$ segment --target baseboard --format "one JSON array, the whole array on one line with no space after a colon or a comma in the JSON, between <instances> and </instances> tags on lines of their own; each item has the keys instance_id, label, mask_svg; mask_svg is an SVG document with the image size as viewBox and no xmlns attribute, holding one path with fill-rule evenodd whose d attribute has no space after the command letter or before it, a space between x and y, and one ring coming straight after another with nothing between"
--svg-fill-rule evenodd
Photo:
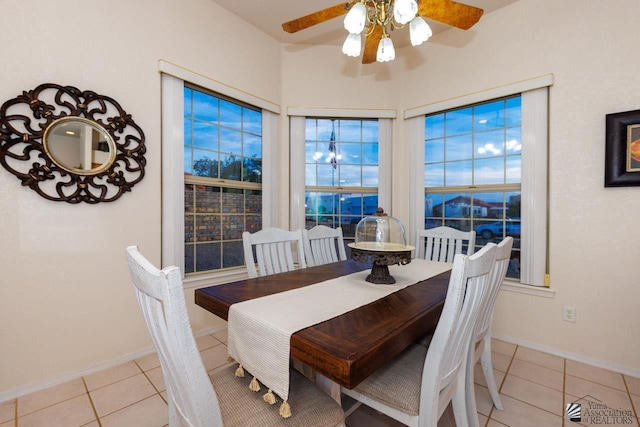
<instances>
[{"instance_id":1,"label":"baseboard","mask_svg":"<svg viewBox=\"0 0 640 427\"><path fill-rule=\"evenodd\" d=\"M85 369L66 373L52 378L48 380L26 385L16 389L0 393L0 403L22 396L42 390L85 376L107 369L135 360L139 359L155 352L154 346L140 351L130 353L97 365L93 365ZM216 333L226 329L226 324L220 326L202 331L193 335L197 338L202 336Z\"/></svg>"},{"instance_id":2,"label":"baseboard","mask_svg":"<svg viewBox=\"0 0 640 427\"><path fill-rule=\"evenodd\" d=\"M592 366L605 369L622 374L638 378L640 378L640 370L609 362L591 358L582 355L527 341L518 339L503 335L491 333L493 338L513 344L518 345L554 355Z\"/></svg>"}]
</instances>

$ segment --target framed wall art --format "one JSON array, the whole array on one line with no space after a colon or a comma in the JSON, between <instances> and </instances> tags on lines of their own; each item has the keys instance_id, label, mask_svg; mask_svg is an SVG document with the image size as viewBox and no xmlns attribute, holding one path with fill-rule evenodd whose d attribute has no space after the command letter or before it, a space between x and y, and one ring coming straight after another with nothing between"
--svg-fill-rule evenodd
<instances>
[{"instance_id":1,"label":"framed wall art","mask_svg":"<svg viewBox=\"0 0 640 427\"><path fill-rule=\"evenodd\" d=\"M605 163L605 187L640 186L640 110L631 111L609 114L606 115L606 140Z\"/></svg>"}]
</instances>

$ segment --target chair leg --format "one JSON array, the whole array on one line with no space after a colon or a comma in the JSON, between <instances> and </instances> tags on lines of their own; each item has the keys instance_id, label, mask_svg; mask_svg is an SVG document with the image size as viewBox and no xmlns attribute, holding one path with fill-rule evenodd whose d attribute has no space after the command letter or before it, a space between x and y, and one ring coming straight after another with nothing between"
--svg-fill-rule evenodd
<instances>
[{"instance_id":1,"label":"chair leg","mask_svg":"<svg viewBox=\"0 0 640 427\"><path fill-rule=\"evenodd\" d=\"M467 388L466 386L467 380L466 367L462 366L458 375L456 390L452 396L451 403L453 409L456 427L478 427L479 425L477 414L473 418L469 413L469 402L466 397ZM475 397L471 400L473 403L473 407L475 410ZM464 363L466 366L467 362Z\"/></svg>"},{"instance_id":2,"label":"chair leg","mask_svg":"<svg viewBox=\"0 0 640 427\"><path fill-rule=\"evenodd\" d=\"M499 410L503 410L503 406L496 383L492 366L491 351L491 338L489 333L485 338L484 347L480 360L482 368L489 391L495 407Z\"/></svg>"},{"instance_id":3,"label":"chair leg","mask_svg":"<svg viewBox=\"0 0 640 427\"><path fill-rule=\"evenodd\" d=\"M474 381L474 366L477 360L475 356L475 346L471 345L469 349L469 355L468 353L465 369L464 384L460 384L464 390L465 403L465 414L467 418L467 424L471 427L479 427L480 425L477 410Z\"/></svg>"}]
</instances>

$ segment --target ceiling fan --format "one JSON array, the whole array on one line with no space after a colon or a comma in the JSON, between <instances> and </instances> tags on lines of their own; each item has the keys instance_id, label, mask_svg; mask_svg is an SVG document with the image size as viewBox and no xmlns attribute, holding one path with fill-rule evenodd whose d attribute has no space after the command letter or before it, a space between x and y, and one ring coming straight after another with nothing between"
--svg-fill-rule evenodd
<instances>
[{"instance_id":1,"label":"ceiling fan","mask_svg":"<svg viewBox=\"0 0 640 427\"><path fill-rule=\"evenodd\" d=\"M393 59L395 55L391 44L392 57L385 59L380 59L379 50L383 48L384 42L390 43L389 30L403 27L411 18L416 17L411 23L412 28L414 20L422 21L421 17L437 21L465 30L469 29L478 22L483 13L483 9L467 5L451 0L395 0L397 6L402 3L405 8L414 9L409 11L412 16L405 22L399 22L394 0L351 0L284 23L282 25L283 30L289 33L294 33L342 15L347 14L345 21L345 29L354 9L363 9L361 18L366 26L365 30L360 29L365 36L364 52L362 56L362 64L368 64L376 61ZM342 51L352 56L358 56L361 49L359 32L349 29L351 41L357 41L357 47L355 54L347 53L344 46ZM420 43L430 36L430 28L429 33Z\"/></svg>"}]
</instances>

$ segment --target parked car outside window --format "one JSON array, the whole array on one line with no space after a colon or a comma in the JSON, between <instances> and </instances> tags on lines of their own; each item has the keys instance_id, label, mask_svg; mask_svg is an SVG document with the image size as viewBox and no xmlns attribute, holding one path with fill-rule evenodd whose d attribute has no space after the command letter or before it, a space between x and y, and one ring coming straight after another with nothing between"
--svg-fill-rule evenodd
<instances>
[{"instance_id":1,"label":"parked car outside window","mask_svg":"<svg viewBox=\"0 0 640 427\"><path fill-rule=\"evenodd\" d=\"M503 230L505 231L507 236L514 236L519 237L521 232L521 226L520 222L504 221L506 222L499 221L491 223L482 224L475 227L476 234L484 239L491 239L494 237L503 237Z\"/></svg>"}]
</instances>

